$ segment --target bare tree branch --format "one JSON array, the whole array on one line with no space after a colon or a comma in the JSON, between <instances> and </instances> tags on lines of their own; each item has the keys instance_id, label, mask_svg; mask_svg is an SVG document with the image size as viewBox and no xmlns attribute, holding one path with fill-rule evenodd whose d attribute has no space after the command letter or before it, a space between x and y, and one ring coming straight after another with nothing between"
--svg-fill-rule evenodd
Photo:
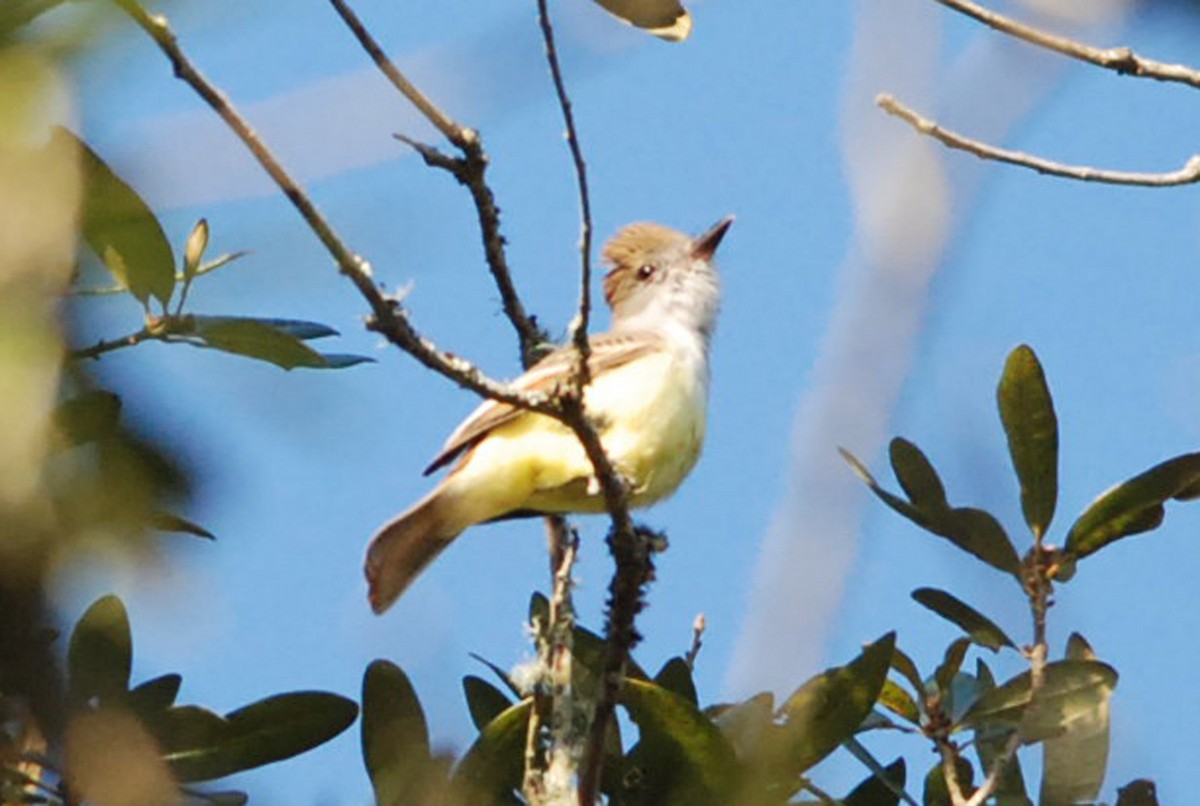
<instances>
[{"instance_id":1,"label":"bare tree branch","mask_svg":"<svg viewBox=\"0 0 1200 806\"><path fill-rule=\"evenodd\" d=\"M396 137L418 151L429 165L448 171L469 190L476 208L487 263L499 293L503 309L518 335L523 363L527 369L537 359L540 345L549 339L526 312L515 287L504 249L505 242L500 229L499 211L485 176L488 160L479 132L458 123L436 105L408 80L343 0L330 0L336 11L383 74L462 154L462 158L452 158L431 147L401 135Z\"/></svg>"},{"instance_id":2,"label":"bare tree branch","mask_svg":"<svg viewBox=\"0 0 1200 806\"><path fill-rule=\"evenodd\" d=\"M1190 184L1200 181L1200 155L1192 156L1181 170L1163 173L1150 173L1118 171L1095 168L1090 166L1062 164L1020 151L1004 149L975 140L948 129L918 113L888 94L882 94L876 97L876 104L886 112L907 122L919 133L932 137L947 147L968 152L980 158L1028 168L1043 174L1089 182L1148 187L1167 187Z\"/></svg>"},{"instance_id":3,"label":"bare tree branch","mask_svg":"<svg viewBox=\"0 0 1200 806\"><path fill-rule=\"evenodd\" d=\"M590 301L592 222L586 168L573 115L572 105L566 90L559 62L546 0L538 0L538 15L544 43L546 56L558 101L564 120L567 141L572 158L577 181L580 206L581 231L580 244L581 266L580 288L577 318L572 322L571 339L580 354L577 369L582 382L586 383L588 370L587 359L590 349L587 337L591 305Z\"/></svg>"},{"instance_id":4,"label":"bare tree branch","mask_svg":"<svg viewBox=\"0 0 1200 806\"><path fill-rule=\"evenodd\" d=\"M143 342L162 338L161 334L156 334L145 327L135 332L115 339L101 340L89 347L73 350L68 353L68 357L73 360L98 359L103 355L116 350L134 346Z\"/></svg>"},{"instance_id":5,"label":"bare tree branch","mask_svg":"<svg viewBox=\"0 0 1200 806\"><path fill-rule=\"evenodd\" d=\"M1084 62L1112 70L1120 74L1188 85L1200 89L1200 71L1185 65L1165 63L1143 57L1126 47L1098 48L1021 23L968 0L934 0L942 5L967 16L993 29L1032 44Z\"/></svg>"}]
</instances>

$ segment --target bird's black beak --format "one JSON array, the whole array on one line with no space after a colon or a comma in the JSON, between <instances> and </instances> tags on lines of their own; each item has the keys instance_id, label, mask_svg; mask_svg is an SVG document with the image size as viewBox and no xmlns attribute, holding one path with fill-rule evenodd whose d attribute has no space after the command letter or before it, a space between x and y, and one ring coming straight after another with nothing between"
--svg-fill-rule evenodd
<instances>
[{"instance_id":1,"label":"bird's black beak","mask_svg":"<svg viewBox=\"0 0 1200 806\"><path fill-rule=\"evenodd\" d=\"M707 260L711 259L722 240L735 218L732 214L724 218L710 229L693 241L691 252L692 258Z\"/></svg>"}]
</instances>

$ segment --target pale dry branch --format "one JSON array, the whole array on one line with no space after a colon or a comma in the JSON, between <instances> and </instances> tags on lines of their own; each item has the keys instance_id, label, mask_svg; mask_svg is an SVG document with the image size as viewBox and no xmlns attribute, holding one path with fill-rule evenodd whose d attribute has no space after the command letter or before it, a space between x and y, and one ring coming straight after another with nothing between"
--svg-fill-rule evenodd
<instances>
[{"instance_id":1,"label":"pale dry branch","mask_svg":"<svg viewBox=\"0 0 1200 806\"><path fill-rule=\"evenodd\" d=\"M1125 75L1183 84L1200 89L1200 70L1181 64L1166 63L1140 56L1128 47L1098 48L1020 22L968 0L934 0L939 4L965 15L995 30L1042 48Z\"/></svg>"},{"instance_id":2,"label":"pale dry branch","mask_svg":"<svg viewBox=\"0 0 1200 806\"><path fill-rule=\"evenodd\" d=\"M1190 184L1200 181L1200 155L1192 156L1183 167L1174 171L1162 173L1131 172L1101 169L1084 165L1069 165L1052 161L1020 151L1000 148L968 137L944 127L937 122L923 116L888 94L882 94L876 97L876 104L886 112L907 122L919 133L934 138L949 148L964 151L980 158L1028 168L1039 173L1082 181L1131 186L1152 187L1168 187Z\"/></svg>"}]
</instances>

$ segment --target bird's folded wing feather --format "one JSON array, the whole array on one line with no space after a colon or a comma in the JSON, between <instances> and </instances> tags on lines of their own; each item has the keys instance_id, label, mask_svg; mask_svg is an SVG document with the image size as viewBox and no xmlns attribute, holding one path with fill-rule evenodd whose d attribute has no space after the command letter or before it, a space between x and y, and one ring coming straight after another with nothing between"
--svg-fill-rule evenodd
<instances>
[{"instance_id":1,"label":"bird's folded wing feather","mask_svg":"<svg viewBox=\"0 0 1200 806\"><path fill-rule=\"evenodd\" d=\"M526 412L508 404L487 399L449 436L442 450L425 471L427 475L445 466L493 430ZM592 377L625 364L659 348L661 337L649 332L606 333L591 337L589 341L591 349L588 365ZM511 383L512 388L522 392L547 392L557 384L565 381L574 366L576 352L572 346L557 348Z\"/></svg>"}]
</instances>

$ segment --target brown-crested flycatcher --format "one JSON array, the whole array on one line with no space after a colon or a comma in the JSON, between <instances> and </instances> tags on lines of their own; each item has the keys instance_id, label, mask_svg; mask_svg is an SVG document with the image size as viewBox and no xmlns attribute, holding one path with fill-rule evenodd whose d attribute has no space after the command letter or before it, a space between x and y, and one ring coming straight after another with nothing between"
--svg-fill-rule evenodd
<instances>
[{"instance_id":1,"label":"brown-crested flycatcher","mask_svg":"<svg viewBox=\"0 0 1200 806\"><path fill-rule=\"evenodd\" d=\"M733 220L731 215L697 238L650 222L625 226L602 250L610 269L604 279L604 297L611 309L611 330L590 337L590 383L584 391L585 409L596 425L605 452L629 485L629 503L636 508L650 505L673 493L698 460L705 433L709 346L719 305L719 282L711 258ZM606 508L590 462L573 431L556 419L489 400L480 405L452 434L425 474L458 460L452 472L424 498L383 527L369 544L365 567L371 606L377 614L386 610L425 567L463 531L474 524L510 517L580 512L599 513ZM547 391L567 383L575 363L576 350L568 344L546 356L511 384L522 391Z\"/></svg>"}]
</instances>

